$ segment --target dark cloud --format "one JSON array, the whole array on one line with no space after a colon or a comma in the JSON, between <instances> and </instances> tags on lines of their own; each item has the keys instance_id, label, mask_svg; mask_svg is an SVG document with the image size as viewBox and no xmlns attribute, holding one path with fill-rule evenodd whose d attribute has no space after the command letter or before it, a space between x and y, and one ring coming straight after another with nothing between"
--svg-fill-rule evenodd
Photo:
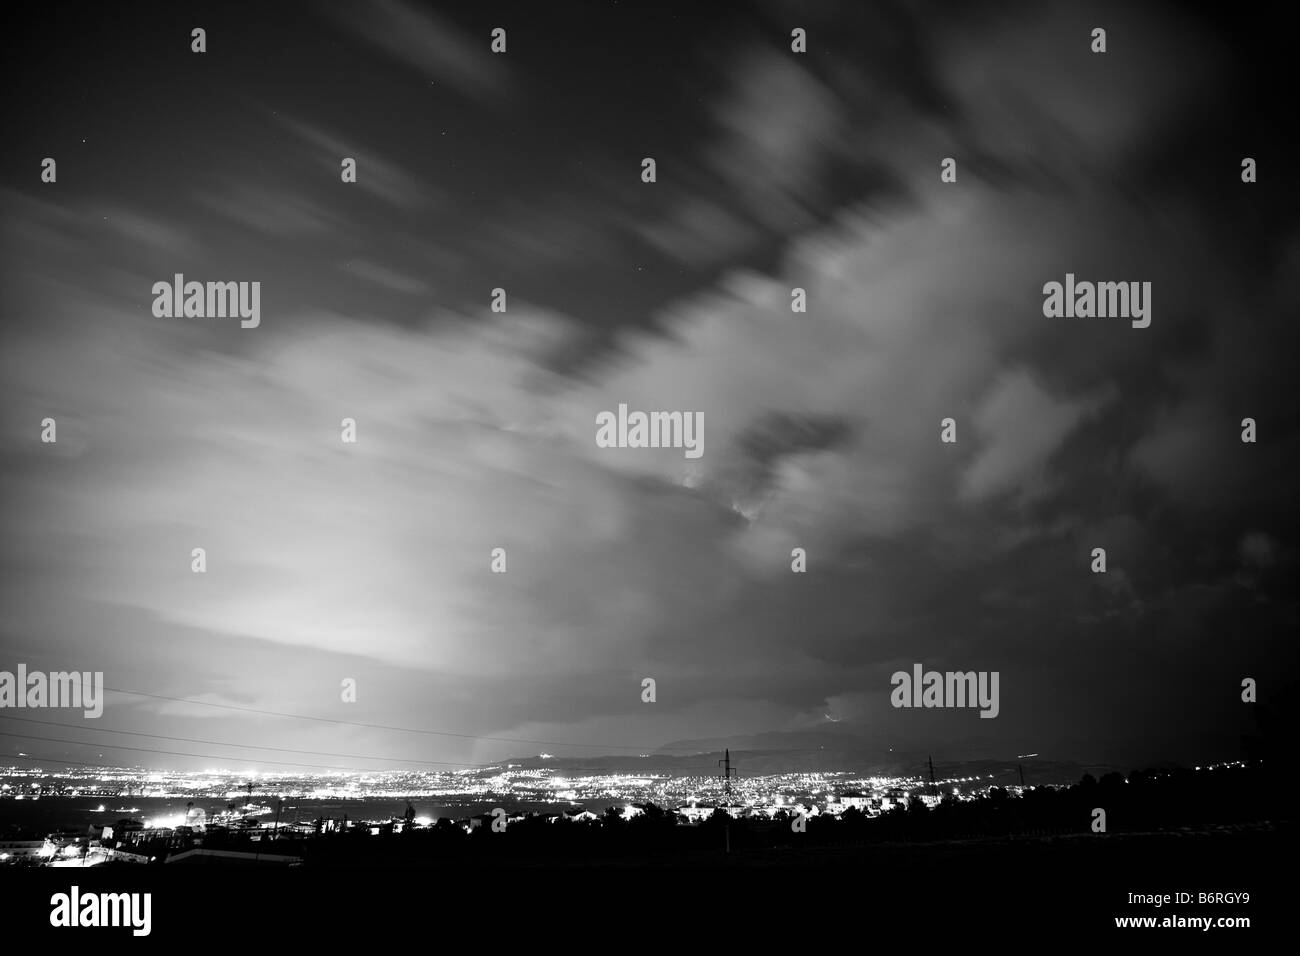
<instances>
[{"instance_id":1,"label":"dark cloud","mask_svg":"<svg viewBox=\"0 0 1300 956\"><path fill-rule=\"evenodd\" d=\"M123 39L122 65L101 84L71 68L57 81L58 107L23 119L5 154L3 382L4 660L105 669L110 685L225 704L486 735L635 745L826 724L912 746L1086 760L1225 755L1242 723L1233 688L1242 676L1280 675L1295 558L1293 356L1297 245L1271 129L1221 113L1253 93L1236 55L1194 11L1105 10L1112 53L1088 53L1091 18L1064 4L987 13L913 4L809 15L810 54L787 53L794 9L603 8L586 19L504 8L466 15L392 1L325 13L212 15L208 59L170 56L173 92L162 97L132 60L162 44L187 49L188 27L171 14ZM508 744L321 727L152 698L109 701L112 727L426 759L481 760L519 749ZM999 719L893 710L888 676L913 664L1002 672ZM263 325L152 318L149 287L173 274L263 282ZM1153 323L1043 317L1041 286L1065 276L1153 282ZM701 411L706 454L595 447L595 414L618 407ZM1239 183L1240 157L1274 157L1253 187ZM39 158L59 156L58 186L37 182ZM510 29L508 57L488 53L488 30ZM342 155L359 158L357 189L338 181ZM58 446L39 444L43 416L59 418ZM638 180L643 155L660 158L658 184ZM357 705L339 704L341 678L361 681ZM658 679L658 703L640 704L640 677ZM189 573L194 546L208 548L208 574ZM958 183L939 182L942 157L958 158ZM1093 547L1107 548L1107 575L1088 572ZM488 572L491 548L507 549L508 573ZM342 418L357 419L359 443L339 443ZM1245 416L1259 421L1259 443L1238 440ZM507 314L487 307L496 286L509 290ZM790 573L794 547L807 549L808 574ZM943 418L957 420L957 444L938 441ZM790 312L793 287L807 290L808 313Z\"/></svg>"}]
</instances>

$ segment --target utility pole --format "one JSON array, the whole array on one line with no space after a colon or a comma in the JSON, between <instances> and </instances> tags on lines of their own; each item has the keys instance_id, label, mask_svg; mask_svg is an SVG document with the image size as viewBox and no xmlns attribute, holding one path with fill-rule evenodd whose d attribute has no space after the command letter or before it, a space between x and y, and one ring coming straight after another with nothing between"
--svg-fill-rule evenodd
<instances>
[{"instance_id":1,"label":"utility pole","mask_svg":"<svg viewBox=\"0 0 1300 956\"><path fill-rule=\"evenodd\" d=\"M930 787L932 796L938 796L937 786L935 780L935 773L932 758L933 757L928 755L929 770L930 778Z\"/></svg>"},{"instance_id":2,"label":"utility pole","mask_svg":"<svg viewBox=\"0 0 1300 956\"><path fill-rule=\"evenodd\" d=\"M1024 779L1023 765L1018 763L1020 785L1023 789L1025 785Z\"/></svg>"},{"instance_id":3,"label":"utility pole","mask_svg":"<svg viewBox=\"0 0 1300 956\"><path fill-rule=\"evenodd\" d=\"M727 819L725 825L725 853L730 854L730 808L732 804L732 796L731 779L739 772L731 767L729 748L724 750L724 759L716 762L724 766L723 777L724 781L723 790Z\"/></svg>"}]
</instances>

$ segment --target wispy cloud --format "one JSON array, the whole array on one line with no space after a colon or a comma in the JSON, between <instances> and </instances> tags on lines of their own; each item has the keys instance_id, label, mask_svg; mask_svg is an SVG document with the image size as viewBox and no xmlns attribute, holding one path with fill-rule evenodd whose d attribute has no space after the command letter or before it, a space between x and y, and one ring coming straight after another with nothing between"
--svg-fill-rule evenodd
<instances>
[{"instance_id":1,"label":"wispy cloud","mask_svg":"<svg viewBox=\"0 0 1300 956\"><path fill-rule=\"evenodd\" d=\"M427 283L417 278L403 274L374 262L362 259L355 259L339 264L338 268L346 274L357 277L391 291L414 296L428 293L429 287Z\"/></svg>"},{"instance_id":2,"label":"wispy cloud","mask_svg":"<svg viewBox=\"0 0 1300 956\"><path fill-rule=\"evenodd\" d=\"M413 175L398 164L380 157L368 143L349 142L342 136L306 122L277 114L277 121L311 148L316 158L315 165L322 169L323 181L333 183L340 180L341 162L345 156L357 161L356 188L402 208L425 205L439 196L438 191L430 184Z\"/></svg>"},{"instance_id":3,"label":"wispy cloud","mask_svg":"<svg viewBox=\"0 0 1300 956\"><path fill-rule=\"evenodd\" d=\"M489 48L490 36L471 37L444 17L403 0L369 0L355 6L335 8L334 15L340 28L351 34L358 33L399 62L417 72L421 78L433 78L480 102L494 101L504 96L512 86L507 66L500 57L493 57Z\"/></svg>"},{"instance_id":4,"label":"wispy cloud","mask_svg":"<svg viewBox=\"0 0 1300 956\"><path fill-rule=\"evenodd\" d=\"M325 233L337 229L338 217L335 208L306 196L242 182L232 182L220 193L203 192L196 197L199 203L223 217L265 237L280 239L301 238Z\"/></svg>"}]
</instances>

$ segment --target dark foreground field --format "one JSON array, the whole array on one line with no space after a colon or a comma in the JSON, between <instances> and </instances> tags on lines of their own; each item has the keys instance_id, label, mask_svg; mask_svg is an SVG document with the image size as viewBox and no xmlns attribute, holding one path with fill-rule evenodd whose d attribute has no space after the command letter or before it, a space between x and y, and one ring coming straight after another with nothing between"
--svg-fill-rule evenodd
<instances>
[{"instance_id":1,"label":"dark foreground field","mask_svg":"<svg viewBox=\"0 0 1300 956\"><path fill-rule=\"evenodd\" d=\"M826 942L848 931L866 944L909 936L919 943L1011 943L1032 930L1036 939L1065 942L1081 934L1126 934L1182 941L1194 937L1232 946L1252 932L1276 930L1281 889L1296 855L1293 827L1263 824L1166 832L983 839L914 844L884 843L854 847L797 847L562 863L546 860L426 862L422 867L113 867L13 870L0 874L6 933L92 936L130 935L123 929L49 929L50 895L78 884L82 891L152 892L153 942L176 942L201 934L217 939L323 939L358 930L375 942L412 930L438 936L456 927L495 935L545 927L563 933L649 932L661 942L681 939L701 922L720 921L729 935L761 941L766 934L790 930ZM1250 928L1116 928L1116 916L1249 917ZM1204 902L1200 894L1249 893L1248 902ZM1131 901L1130 894L1171 896L1161 907Z\"/></svg>"}]
</instances>

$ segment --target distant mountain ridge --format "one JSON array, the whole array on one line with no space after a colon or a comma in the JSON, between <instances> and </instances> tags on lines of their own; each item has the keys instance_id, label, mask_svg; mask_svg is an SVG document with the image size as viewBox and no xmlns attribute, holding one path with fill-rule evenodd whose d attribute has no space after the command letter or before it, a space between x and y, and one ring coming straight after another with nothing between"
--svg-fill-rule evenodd
<instances>
[{"instance_id":1,"label":"distant mountain ridge","mask_svg":"<svg viewBox=\"0 0 1300 956\"><path fill-rule=\"evenodd\" d=\"M817 771L842 771L857 776L928 776L928 752L893 750L880 740L847 730L826 730L786 732L776 731L728 737L672 741L645 756L631 755L599 755L575 757L511 757L507 762L530 769L549 768L576 775L592 775L618 773L667 773L677 775L714 776L720 773L718 763L729 748L732 764L742 777ZM955 759L952 754L937 752L933 755L936 780L978 776L993 784L1018 784L1022 766L1026 785L1077 783L1088 769L1075 761L1044 760L1034 757L994 758L975 753Z\"/></svg>"}]
</instances>

